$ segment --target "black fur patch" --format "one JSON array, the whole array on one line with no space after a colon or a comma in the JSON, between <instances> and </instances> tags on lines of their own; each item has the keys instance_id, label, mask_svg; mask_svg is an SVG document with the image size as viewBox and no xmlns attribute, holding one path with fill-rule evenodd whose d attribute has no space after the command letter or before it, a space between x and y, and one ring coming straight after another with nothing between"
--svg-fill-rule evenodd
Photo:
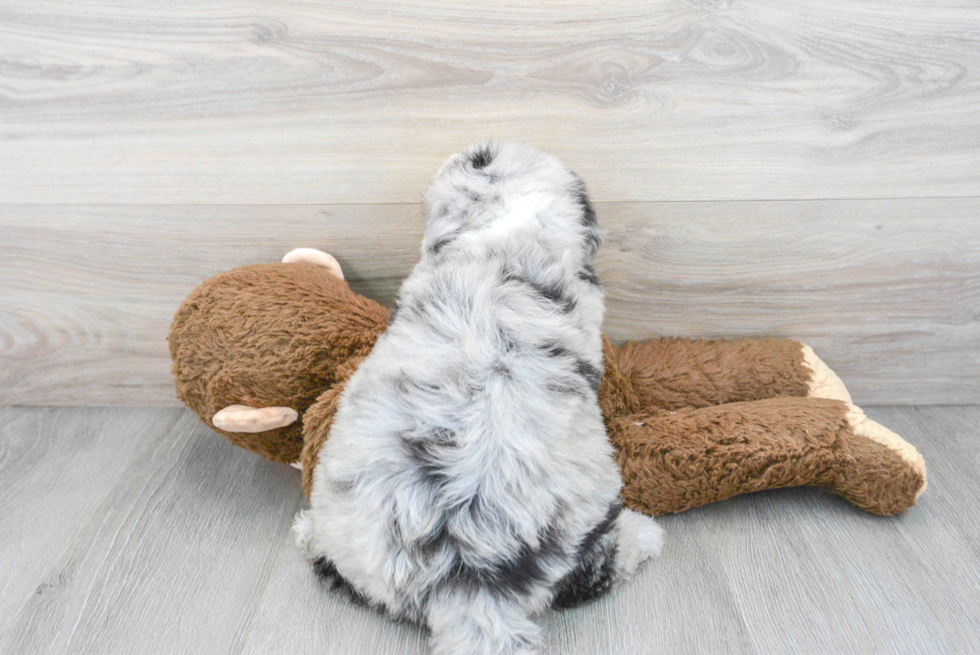
<instances>
[{"instance_id":1,"label":"black fur patch","mask_svg":"<svg viewBox=\"0 0 980 655\"><path fill-rule=\"evenodd\" d=\"M449 577L450 582L468 588L485 588L492 592L513 595L525 595L533 586L548 578L542 566L545 559L563 556L557 531L550 526L541 536L538 548L534 549L528 543L522 543L518 552L512 559L484 566L476 566L466 563L457 552Z\"/></svg>"},{"instance_id":2,"label":"black fur patch","mask_svg":"<svg viewBox=\"0 0 980 655\"><path fill-rule=\"evenodd\" d=\"M578 194L578 202L582 209L583 213L582 221L584 226L592 228L598 227L597 217L593 206L587 194L583 185Z\"/></svg>"},{"instance_id":3,"label":"black fur patch","mask_svg":"<svg viewBox=\"0 0 980 655\"><path fill-rule=\"evenodd\" d=\"M600 286L600 282L595 270L591 264L586 264L578 274L578 278L595 286Z\"/></svg>"},{"instance_id":4,"label":"black fur patch","mask_svg":"<svg viewBox=\"0 0 980 655\"><path fill-rule=\"evenodd\" d=\"M559 394L564 394L573 395L583 399L588 399L588 394L581 389L581 385L575 384L570 381L567 383L550 383L546 384L546 388L551 392Z\"/></svg>"},{"instance_id":5,"label":"black fur patch","mask_svg":"<svg viewBox=\"0 0 980 655\"><path fill-rule=\"evenodd\" d=\"M593 600L601 596L611 588L613 572L613 558L611 555L596 566L578 566L555 586L555 594L552 601L552 608L558 610L572 608Z\"/></svg>"},{"instance_id":6,"label":"black fur patch","mask_svg":"<svg viewBox=\"0 0 980 655\"><path fill-rule=\"evenodd\" d=\"M478 169L482 169L489 165L493 160L493 153L491 150L490 146L486 145L479 148L470 156L470 160L474 168Z\"/></svg>"},{"instance_id":7,"label":"black fur patch","mask_svg":"<svg viewBox=\"0 0 980 655\"><path fill-rule=\"evenodd\" d=\"M498 327L499 338L503 349L506 352L513 352L519 349L519 343L516 337L507 331L500 327Z\"/></svg>"},{"instance_id":8,"label":"black fur patch","mask_svg":"<svg viewBox=\"0 0 980 655\"><path fill-rule=\"evenodd\" d=\"M368 606L369 604L366 598L359 593L350 583L348 580L341 575L334 564L325 557L321 556L312 561L314 571L321 579L325 581L330 589L338 591L349 599L354 603L361 606Z\"/></svg>"},{"instance_id":9,"label":"black fur patch","mask_svg":"<svg viewBox=\"0 0 980 655\"><path fill-rule=\"evenodd\" d=\"M455 233L437 239L429 248L430 253L437 256L443 248L451 243L459 236L459 232L453 232Z\"/></svg>"},{"instance_id":10,"label":"black fur patch","mask_svg":"<svg viewBox=\"0 0 980 655\"><path fill-rule=\"evenodd\" d=\"M602 242L595 210L586 192L584 183L580 182L577 195L578 203L582 211L582 225L587 228L586 239L586 247L589 258L595 257L599 250Z\"/></svg>"},{"instance_id":11,"label":"black fur patch","mask_svg":"<svg viewBox=\"0 0 980 655\"><path fill-rule=\"evenodd\" d=\"M456 540L449 532L446 517L442 517L437 525L430 534L413 543L406 543L406 547L424 562L428 562L445 546L454 547L456 544Z\"/></svg>"},{"instance_id":12,"label":"black fur patch","mask_svg":"<svg viewBox=\"0 0 980 655\"><path fill-rule=\"evenodd\" d=\"M576 304L574 299L564 295L564 290L558 285L543 285L534 283L530 283L533 288L543 297L560 306L564 312L570 312L575 308Z\"/></svg>"},{"instance_id":13,"label":"black fur patch","mask_svg":"<svg viewBox=\"0 0 980 655\"><path fill-rule=\"evenodd\" d=\"M576 370L578 374L585 378L593 392L598 392L601 380L601 373L598 368L597 368L590 363L584 360L576 360Z\"/></svg>"},{"instance_id":14,"label":"black fur patch","mask_svg":"<svg viewBox=\"0 0 980 655\"><path fill-rule=\"evenodd\" d=\"M563 347L557 344L553 343L548 343L542 347L550 357L562 357L570 354L570 351Z\"/></svg>"},{"instance_id":15,"label":"black fur patch","mask_svg":"<svg viewBox=\"0 0 980 655\"><path fill-rule=\"evenodd\" d=\"M543 298L557 305L565 313L571 312L577 305L576 301L572 298L565 295L565 290L560 284L556 283L545 284L536 282L523 275L512 272L508 272L503 275L503 282L517 282L528 286Z\"/></svg>"},{"instance_id":16,"label":"black fur patch","mask_svg":"<svg viewBox=\"0 0 980 655\"><path fill-rule=\"evenodd\" d=\"M608 544L603 539L612 529L622 509L622 502L618 500L610 506L605 518L585 537L578 550L576 567L556 585L552 605L553 609L567 609L592 600L602 595L611 587L614 573L614 563L617 546L615 542Z\"/></svg>"},{"instance_id":17,"label":"black fur patch","mask_svg":"<svg viewBox=\"0 0 980 655\"><path fill-rule=\"evenodd\" d=\"M404 434L401 440L413 462L415 463L424 482L430 485L438 486L444 484L447 478L447 474L444 468L446 450L456 448L456 435L453 430L446 428L437 428L429 434L421 437L411 437Z\"/></svg>"},{"instance_id":18,"label":"black fur patch","mask_svg":"<svg viewBox=\"0 0 980 655\"><path fill-rule=\"evenodd\" d=\"M580 554L590 552L594 550L596 545L600 539L611 531L623 508L623 504L621 499L618 498L611 503L603 520L586 536L581 545L579 551Z\"/></svg>"},{"instance_id":19,"label":"black fur patch","mask_svg":"<svg viewBox=\"0 0 980 655\"><path fill-rule=\"evenodd\" d=\"M497 361L493 366L493 372L498 375L510 380L514 380L513 374L510 368L501 362Z\"/></svg>"}]
</instances>

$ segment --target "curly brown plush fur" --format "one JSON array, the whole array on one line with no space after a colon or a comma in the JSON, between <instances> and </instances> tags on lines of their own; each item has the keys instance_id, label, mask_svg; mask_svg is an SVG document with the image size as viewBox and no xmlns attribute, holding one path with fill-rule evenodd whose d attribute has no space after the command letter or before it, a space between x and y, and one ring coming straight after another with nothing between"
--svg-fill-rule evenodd
<instances>
[{"instance_id":1,"label":"curly brown plush fur","mask_svg":"<svg viewBox=\"0 0 980 655\"><path fill-rule=\"evenodd\" d=\"M650 514L673 513L752 491L802 485L822 486L871 513L896 514L910 508L927 483L922 457L898 436L869 420L850 403L845 391L827 399L817 377L834 375L808 364L805 345L791 340L706 341L670 338L617 345L605 342L605 371L600 390L600 402L624 481L623 496L626 506ZM389 310L351 291L347 284L317 266L293 263L250 266L219 274L192 291L179 310L171 327L170 346L178 397L201 417L204 422L236 444L279 463L302 461L306 493L345 384L387 325ZM229 432L215 428L212 419L217 411L232 405L295 408L302 421L260 433Z\"/></svg>"},{"instance_id":2,"label":"curly brown plush fur","mask_svg":"<svg viewBox=\"0 0 980 655\"><path fill-rule=\"evenodd\" d=\"M908 508L925 484L924 473L908 463L893 450L868 438L856 435L847 419L848 405L838 400L785 397L672 411L660 410L614 419L607 424L624 480L623 498L627 506L651 514L672 513L754 491L793 486L821 486L843 496L866 511L878 514L897 514Z\"/></svg>"},{"instance_id":3,"label":"curly brown plush fur","mask_svg":"<svg viewBox=\"0 0 980 655\"><path fill-rule=\"evenodd\" d=\"M185 299L173 321L169 340L178 397L210 426L236 444L276 462L289 463L299 460L304 445L301 422L262 433L227 432L214 426L212 418L220 409L237 404L258 407L292 407L302 416L321 394L346 380L356 368L351 362L367 355L387 325L389 310L351 291L346 283L324 272L322 268L304 264L268 264L242 267L222 273L204 282Z\"/></svg>"}]
</instances>

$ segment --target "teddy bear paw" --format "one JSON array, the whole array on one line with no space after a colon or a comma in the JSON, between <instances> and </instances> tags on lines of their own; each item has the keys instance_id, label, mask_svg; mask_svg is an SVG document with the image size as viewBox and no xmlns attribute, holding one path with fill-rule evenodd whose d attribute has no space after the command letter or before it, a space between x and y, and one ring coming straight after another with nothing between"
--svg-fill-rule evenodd
<instances>
[{"instance_id":1,"label":"teddy bear paw","mask_svg":"<svg viewBox=\"0 0 980 655\"><path fill-rule=\"evenodd\" d=\"M829 368L815 353L810 346L803 345L804 365L813 373L808 383L809 387L808 397L838 400L848 403L853 402L850 395L844 384L834 371Z\"/></svg>"}]
</instances>

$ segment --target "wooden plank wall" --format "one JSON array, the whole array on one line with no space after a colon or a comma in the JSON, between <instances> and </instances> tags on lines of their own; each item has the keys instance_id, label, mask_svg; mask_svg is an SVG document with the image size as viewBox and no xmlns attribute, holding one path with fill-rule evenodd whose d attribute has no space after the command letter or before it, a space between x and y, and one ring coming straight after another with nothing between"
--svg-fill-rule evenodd
<instances>
[{"instance_id":1,"label":"wooden plank wall","mask_svg":"<svg viewBox=\"0 0 980 655\"><path fill-rule=\"evenodd\" d=\"M386 303L416 258L421 225L418 197L444 156L483 138L518 139L551 150L585 178L608 233L598 268L610 299L606 330L614 338L785 336L806 340L843 376L859 404L980 403L980 73L980 6L975 2L871 1L587 0L526 3L242 1L145 3L9 0L0 10L0 404L174 404L165 341L169 318L187 292L207 276L234 266L276 260L293 246L318 246L337 255L356 289Z\"/></svg>"}]
</instances>

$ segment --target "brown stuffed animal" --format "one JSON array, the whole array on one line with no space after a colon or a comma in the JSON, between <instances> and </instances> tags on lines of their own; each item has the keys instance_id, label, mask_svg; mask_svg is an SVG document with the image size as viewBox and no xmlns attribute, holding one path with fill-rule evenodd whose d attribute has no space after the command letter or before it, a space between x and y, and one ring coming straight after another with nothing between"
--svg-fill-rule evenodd
<instances>
[{"instance_id":1,"label":"brown stuffed animal","mask_svg":"<svg viewBox=\"0 0 980 655\"><path fill-rule=\"evenodd\" d=\"M752 491L804 485L823 486L869 512L888 515L906 511L927 486L924 460L912 445L868 418L853 404L842 382L805 344L785 339L710 341L671 338L618 345L605 341L605 372L600 385L600 402L623 478L622 497L629 508L655 515L677 512ZM206 423L234 443L275 462L301 464L304 491L309 494L320 448L326 439L345 384L388 324L389 310L350 290L334 257L310 248L289 252L283 263L249 266L222 273L204 282L187 297L174 318L169 340L178 397Z\"/></svg>"}]
</instances>

